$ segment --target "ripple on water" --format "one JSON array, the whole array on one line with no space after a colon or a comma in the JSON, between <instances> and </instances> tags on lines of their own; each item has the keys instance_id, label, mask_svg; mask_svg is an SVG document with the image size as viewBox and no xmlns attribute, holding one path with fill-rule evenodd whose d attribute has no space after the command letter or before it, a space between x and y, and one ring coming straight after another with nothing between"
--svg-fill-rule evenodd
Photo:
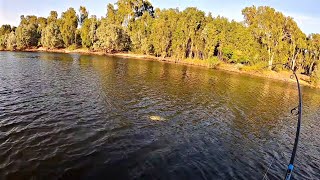
<instances>
[{"instance_id":1,"label":"ripple on water","mask_svg":"<svg viewBox=\"0 0 320 180\"><path fill-rule=\"evenodd\" d=\"M269 164L273 162L268 174L268 179L281 179L288 163L294 137L296 121L289 111L296 102L297 97L295 87L289 84L199 68L151 61L142 61L100 56L90 56L44 53L22 53L0 52L0 179L161 179L262 179ZM293 179L319 179L320 170L320 132L316 125L320 116L319 106L320 102L319 91L303 87L305 107L303 126Z\"/></svg>"}]
</instances>

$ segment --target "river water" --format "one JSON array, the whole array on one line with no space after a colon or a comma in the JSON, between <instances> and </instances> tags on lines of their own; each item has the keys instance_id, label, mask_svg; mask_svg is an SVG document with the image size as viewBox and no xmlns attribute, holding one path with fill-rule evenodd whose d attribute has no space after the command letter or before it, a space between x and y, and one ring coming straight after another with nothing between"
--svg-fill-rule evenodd
<instances>
[{"instance_id":1,"label":"river water","mask_svg":"<svg viewBox=\"0 0 320 180\"><path fill-rule=\"evenodd\" d=\"M70 54L46 53L0 52L0 179L185 179L262 179L270 164L270 169L267 175L269 179L283 179L289 160L294 140L297 119L289 111L297 105L297 93L295 84L242 75L204 68L150 61L101 56ZM301 137L296 159L293 179L320 179L320 90L303 87L304 110Z\"/></svg>"}]
</instances>

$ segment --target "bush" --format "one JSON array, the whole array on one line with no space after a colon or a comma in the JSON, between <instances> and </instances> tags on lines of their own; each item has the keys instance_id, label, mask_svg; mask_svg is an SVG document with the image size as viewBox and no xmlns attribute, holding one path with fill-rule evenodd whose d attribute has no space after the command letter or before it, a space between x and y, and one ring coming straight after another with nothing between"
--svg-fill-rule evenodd
<instances>
[{"instance_id":1,"label":"bush","mask_svg":"<svg viewBox=\"0 0 320 180\"><path fill-rule=\"evenodd\" d=\"M267 63L265 62L261 62L251 65L241 67L240 71L241 70L246 71L261 71L265 69L266 69L267 65Z\"/></svg>"},{"instance_id":2,"label":"bush","mask_svg":"<svg viewBox=\"0 0 320 180\"><path fill-rule=\"evenodd\" d=\"M316 86L320 85L320 70L319 66L316 66L316 67L312 73L310 78L311 84Z\"/></svg>"},{"instance_id":3,"label":"bush","mask_svg":"<svg viewBox=\"0 0 320 180\"><path fill-rule=\"evenodd\" d=\"M221 62L217 57L213 57L211 58L206 60L207 62L207 66L210 68L214 68L218 67L221 63Z\"/></svg>"},{"instance_id":4,"label":"bush","mask_svg":"<svg viewBox=\"0 0 320 180\"><path fill-rule=\"evenodd\" d=\"M67 49L69 50L73 50L77 49L77 45L75 44L70 45Z\"/></svg>"},{"instance_id":5,"label":"bush","mask_svg":"<svg viewBox=\"0 0 320 180\"><path fill-rule=\"evenodd\" d=\"M210 68L215 68L220 65L221 61L216 57L211 57L213 58L205 59L199 59L195 58L193 59L189 58L182 61L188 64L196 65L200 66L204 66Z\"/></svg>"},{"instance_id":6,"label":"bush","mask_svg":"<svg viewBox=\"0 0 320 180\"><path fill-rule=\"evenodd\" d=\"M240 64L242 63L237 63L235 66L236 69L241 70L242 70L242 68L246 65Z\"/></svg>"}]
</instances>

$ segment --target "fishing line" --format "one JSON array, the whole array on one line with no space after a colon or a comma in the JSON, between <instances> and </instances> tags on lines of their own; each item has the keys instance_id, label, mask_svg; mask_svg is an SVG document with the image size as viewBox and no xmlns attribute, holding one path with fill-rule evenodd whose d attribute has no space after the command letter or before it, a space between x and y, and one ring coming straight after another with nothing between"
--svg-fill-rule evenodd
<instances>
[{"instance_id":1,"label":"fishing line","mask_svg":"<svg viewBox=\"0 0 320 180\"><path fill-rule=\"evenodd\" d=\"M267 175L269 171L271 168L271 167L275 160L275 156L274 156L272 161L269 166L266 172L263 177L263 180L268 179L268 176Z\"/></svg>"}]
</instances>

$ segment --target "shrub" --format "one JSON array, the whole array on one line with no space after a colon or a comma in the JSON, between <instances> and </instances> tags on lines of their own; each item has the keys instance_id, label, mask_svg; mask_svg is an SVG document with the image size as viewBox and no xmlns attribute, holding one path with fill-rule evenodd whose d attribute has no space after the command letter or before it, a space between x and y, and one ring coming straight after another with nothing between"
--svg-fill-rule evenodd
<instances>
[{"instance_id":1,"label":"shrub","mask_svg":"<svg viewBox=\"0 0 320 180\"><path fill-rule=\"evenodd\" d=\"M310 78L311 84L316 86L320 85L320 67L318 66L316 66L316 67L312 73Z\"/></svg>"},{"instance_id":2,"label":"shrub","mask_svg":"<svg viewBox=\"0 0 320 180\"><path fill-rule=\"evenodd\" d=\"M77 45L75 44L70 45L67 49L69 50L73 50L77 49Z\"/></svg>"},{"instance_id":3,"label":"shrub","mask_svg":"<svg viewBox=\"0 0 320 180\"><path fill-rule=\"evenodd\" d=\"M218 67L221 63L221 62L217 57L213 57L211 58L206 60L207 62L207 66L210 68L214 68Z\"/></svg>"},{"instance_id":4,"label":"shrub","mask_svg":"<svg viewBox=\"0 0 320 180\"><path fill-rule=\"evenodd\" d=\"M251 65L241 67L240 71L241 70L246 71L261 71L265 69L266 69L267 65L267 63L265 62L261 62Z\"/></svg>"},{"instance_id":5,"label":"shrub","mask_svg":"<svg viewBox=\"0 0 320 180\"><path fill-rule=\"evenodd\" d=\"M216 57L211 57L213 58L205 59L200 59L196 58L192 59L191 58L185 59L182 61L188 64L196 65L200 66L204 66L210 68L215 68L220 65L221 61Z\"/></svg>"}]
</instances>

